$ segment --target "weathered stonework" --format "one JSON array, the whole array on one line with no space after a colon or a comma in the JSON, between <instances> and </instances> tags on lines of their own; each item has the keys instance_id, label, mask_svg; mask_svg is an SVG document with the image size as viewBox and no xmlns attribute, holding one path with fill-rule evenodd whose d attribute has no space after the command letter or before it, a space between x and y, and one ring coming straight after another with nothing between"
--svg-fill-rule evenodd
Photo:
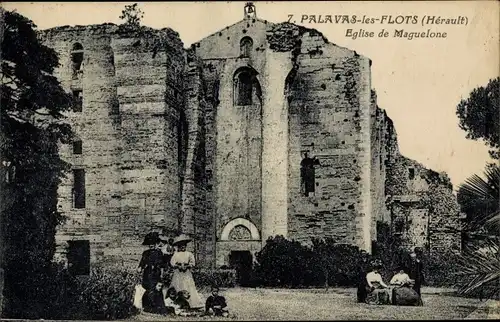
<instances>
[{"instance_id":1,"label":"weathered stonework","mask_svg":"<svg viewBox=\"0 0 500 322\"><path fill-rule=\"evenodd\" d=\"M57 230L58 255L64 258L68 240L90 240L92 262L112 261L135 266L142 250L142 238L151 229L172 235L183 231L196 241L191 245L201 266L228 265L231 251L258 252L269 236L280 235L306 243L313 237L330 237L341 243L353 244L370 252L372 241L376 240L376 222L393 223L414 218L408 233L403 238L407 246L428 245L433 249L456 246L459 237L449 229L458 227L456 200L444 181L435 181L431 171L400 155L394 125L386 113L377 106L376 95L371 88L371 61L353 51L331 43L317 31L286 23L276 24L249 17L207 37L185 50L177 33L169 29L156 30L144 27L136 31L112 24L55 28L41 32L41 39L60 54L61 66L55 74L67 90L83 90L83 111L69 113L68 118L83 144L82 154L73 154L70 146L61 147L63 157L77 168L85 169L85 209L73 208L71 174L59 190L59 207L69 220ZM317 158L314 193L304 194L301 185L301 161L305 152ZM74 80L70 53L75 42L82 44L84 59L83 73ZM447 207L431 198L437 190ZM410 166L415 168L415 179L409 180L407 173Z\"/></svg>"}]
</instances>

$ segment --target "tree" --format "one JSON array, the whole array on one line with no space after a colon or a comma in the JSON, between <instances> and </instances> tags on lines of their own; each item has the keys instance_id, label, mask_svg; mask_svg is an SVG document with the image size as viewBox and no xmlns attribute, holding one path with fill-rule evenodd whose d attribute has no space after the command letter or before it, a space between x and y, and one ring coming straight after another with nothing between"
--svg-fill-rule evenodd
<instances>
[{"instance_id":1,"label":"tree","mask_svg":"<svg viewBox=\"0 0 500 322\"><path fill-rule=\"evenodd\" d=\"M122 10L122 14L119 18L123 20L125 20L125 25L132 27L139 27L141 19L144 17L143 11L139 8L138 7L137 3L132 4L134 5L126 5L124 10Z\"/></svg>"},{"instance_id":2,"label":"tree","mask_svg":"<svg viewBox=\"0 0 500 322\"><path fill-rule=\"evenodd\" d=\"M64 112L72 106L72 97L64 91L59 82L52 74L58 65L58 58L54 50L41 44L37 38L36 27L29 19L15 12L0 9L3 31L1 42L1 108L0 123L1 127L0 150L3 165L8 165L9 180L2 178L2 203L1 207L2 229L1 234L5 247L5 292L8 312L13 316L22 316L27 307L38 305L35 299L37 287L26 282L49 265L53 257L55 249L55 228L63 218L57 210L57 189L64 171L68 166L58 155L58 142L67 143L73 138L70 126L64 122Z\"/></svg>"},{"instance_id":3,"label":"tree","mask_svg":"<svg viewBox=\"0 0 500 322\"><path fill-rule=\"evenodd\" d=\"M478 293L482 296L489 297L499 293L498 286L500 282L500 264L498 231L500 227L500 167L496 164L491 164L486 167L484 179L476 175L471 176L459 188L457 196L463 210L468 216L467 231L472 232L472 236L478 238L481 242L469 247L460 258L459 266L461 278L460 288L460 292L464 294L471 294Z\"/></svg>"},{"instance_id":4,"label":"tree","mask_svg":"<svg viewBox=\"0 0 500 322\"><path fill-rule=\"evenodd\" d=\"M467 132L467 138L475 140L479 139L483 139L488 146L492 148L489 152L494 159L499 159L500 155L500 90L500 78L490 80L486 87L479 87L473 90L467 99L462 99L458 105L456 113L459 118L459 124L460 128Z\"/></svg>"},{"instance_id":5,"label":"tree","mask_svg":"<svg viewBox=\"0 0 500 322\"><path fill-rule=\"evenodd\" d=\"M462 210L467 216L467 230L472 231L482 231L491 235L495 235L500 228L499 200L500 192L500 167L496 164L491 164L486 167L484 174L484 179L477 175L470 176L459 188L457 195L458 202L460 203Z\"/></svg>"}]
</instances>

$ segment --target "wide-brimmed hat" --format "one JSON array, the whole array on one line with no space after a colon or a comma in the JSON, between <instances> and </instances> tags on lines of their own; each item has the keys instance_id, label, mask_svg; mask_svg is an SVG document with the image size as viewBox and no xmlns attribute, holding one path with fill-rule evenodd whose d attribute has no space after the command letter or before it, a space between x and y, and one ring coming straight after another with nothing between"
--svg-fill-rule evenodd
<instances>
[{"instance_id":1,"label":"wide-brimmed hat","mask_svg":"<svg viewBox=\"0 0 500 322\"><path fill-rule=\"evenodd\" d=\"M187 243L191 241L191 238L184 234L182 234L175 238L174 237L173 245L177 245Z\"/></svg>"},{"instance_id":2,"label":"wide-brimmed hat","mask_svg":"<svg viewBox=\"0 0 500 322\"><path fill-rule=\"evenodd\" d=\"M144 240L142 244L145 245L154 245L156 244L160 241L159 234L158 232L151 232L146 235Z\"/></svg>"}]
</instances>

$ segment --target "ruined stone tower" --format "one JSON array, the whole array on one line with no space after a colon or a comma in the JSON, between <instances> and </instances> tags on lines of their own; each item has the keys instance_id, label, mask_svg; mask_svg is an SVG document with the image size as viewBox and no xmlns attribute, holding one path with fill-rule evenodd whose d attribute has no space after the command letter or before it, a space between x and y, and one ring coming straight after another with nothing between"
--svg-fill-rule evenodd
<instances>
[{"instance_id":1,"label":"ruined stone tower","mask_svg":"<svg viewBox=\"0 0 500 322\"><path fill-rule=\"evenodd\" d=\"M61 65L56 75L68 91L72 91L78 103L68 117L79 137L73 145L62 147L62 156L73 165L73 170L60 189L59 208L69 219L57 230L58 254L69 262L83 254L89 254L88 262L109 262L136 265L142 250L142 238L150 229L173 235L180 232L192 235L195 254L200 265L214 267L250 260L271 236L280 235L306 243L313 237L331 237L339 243L353 244L370 252L372 241L377 240L377 222L391 224L393 204L389 195L404 194L388 187L407 175L397 145L393 123L376 104L376 96L371 87L371 60L355 52L331 43L319 32L289 23L275 24L259 19L254 4L246 3L242 20L205 38L185 50L177 33L169 29L156 30L144 27L134 30L112 24L54 28L41 32L42 40L59 53ZM454 219L455 209L445 216Z\"/></svg>"}]
</instances>

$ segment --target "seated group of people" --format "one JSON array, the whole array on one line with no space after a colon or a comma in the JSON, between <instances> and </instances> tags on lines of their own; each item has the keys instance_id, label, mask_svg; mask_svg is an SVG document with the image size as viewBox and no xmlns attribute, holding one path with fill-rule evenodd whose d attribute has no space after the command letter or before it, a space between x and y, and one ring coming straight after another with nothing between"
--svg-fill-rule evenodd
<instances>
[{"instance_id":1,"label":"seated group of people","mask_svg":"<svg viewBox=\"0 0 500 322\"><path fill-rule=\"evenodd\" d=\"M393 276L388 285L384 283L380 274L379 271L382 267L381 263L376 263L372 265L372 270L367 274L365 279L360 284L358 288L358 302L363 302L369 304L388 305L386 304L412 306L418 306L422 305L419 282L409 278L409 275L405 272L406 268L404 266L400 266L397 273Z\"/></svg>"},{"instance_id":2,"label":"seated group of people","mask_svg":"<svg viewBox=\"0 0 500 322\"><path fill-rule=\"evenodd\" d=\"M162 282L158 282L155 288L146 292L143 297L142 301L144 311L150 313L166 315L175 315L186 316L199 315L199 312L191 310L191 307L189 303L190 295L187 290L177 291L174 287L170 287L164 295ZM219 294L219 289L217 286L213 286L211 290L211 294L207 299L205 305L205 315L223 316L226 317L229 315L227 303L225 298Z\"/></svg>"}]
</instances>

